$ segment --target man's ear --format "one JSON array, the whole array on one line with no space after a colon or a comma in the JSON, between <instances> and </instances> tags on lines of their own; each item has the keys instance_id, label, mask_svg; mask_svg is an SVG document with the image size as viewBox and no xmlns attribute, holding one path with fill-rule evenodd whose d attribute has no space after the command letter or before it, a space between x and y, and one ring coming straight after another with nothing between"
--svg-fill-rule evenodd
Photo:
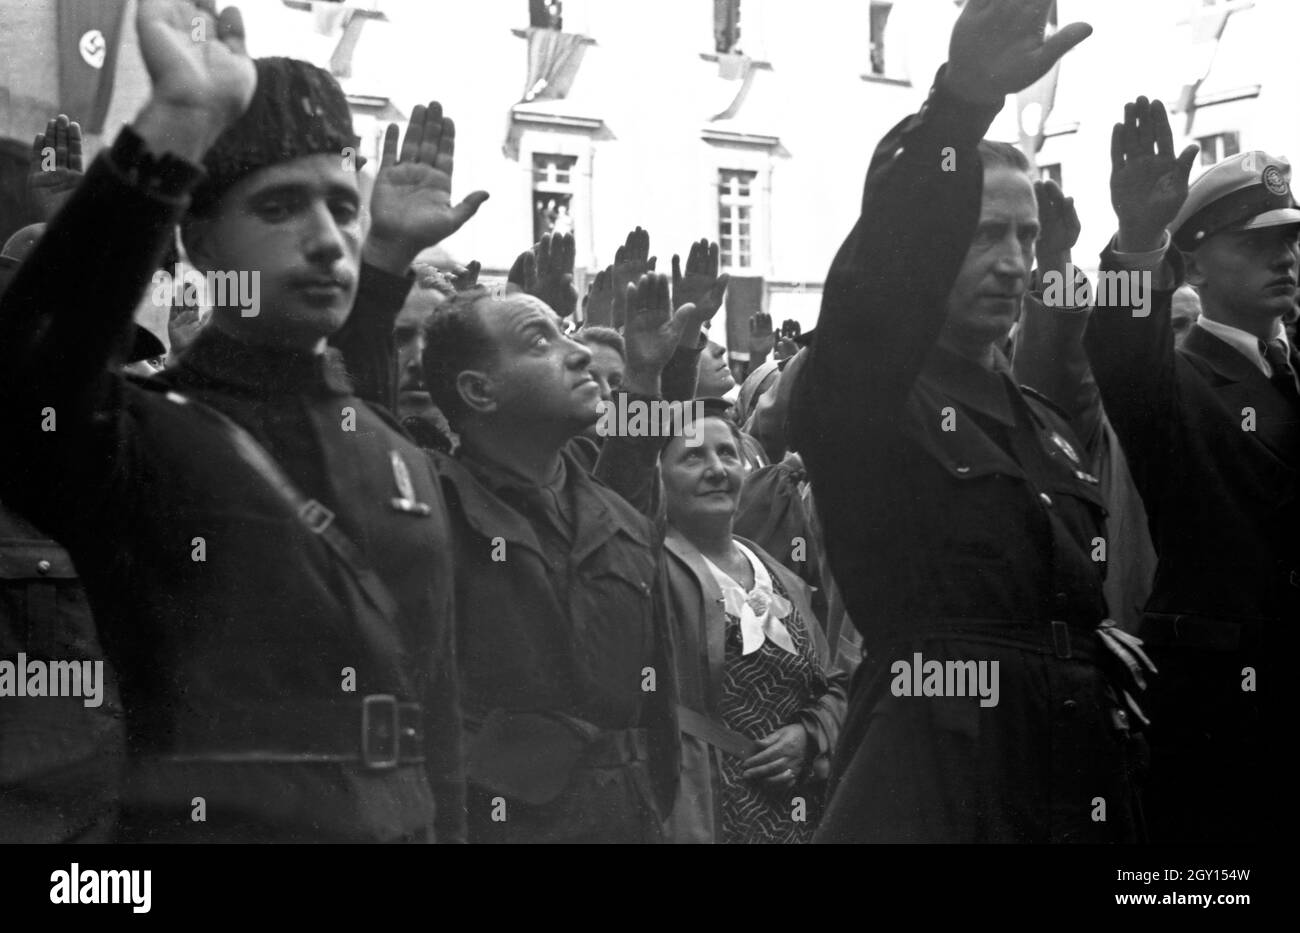
<instances>
[{"instance_id":1,"label":"man's ear","mask_svg":"<svg viewBox=\"0 0 1300 933\"><path fill-rule=\"evenodd\" d=\"M475 414L488 414L498 410L497 385L488 373L475 370L464 370L457 376L456 383L457 390L464 404Z\"/></svg>"},{"instance_id":2,"label":"man's ear","mask_svg":"<svg viewBox=\"0 0 1300 933\"><path fill-rule=\"evenodd\" d=\"M1204 285L1206 280L1206 273L1201 264L1198 260L1196 252L1185 252L1183 256L1185 267L1185 274L1187 283L1198 288Z\"/></svg>"}]
</instances>

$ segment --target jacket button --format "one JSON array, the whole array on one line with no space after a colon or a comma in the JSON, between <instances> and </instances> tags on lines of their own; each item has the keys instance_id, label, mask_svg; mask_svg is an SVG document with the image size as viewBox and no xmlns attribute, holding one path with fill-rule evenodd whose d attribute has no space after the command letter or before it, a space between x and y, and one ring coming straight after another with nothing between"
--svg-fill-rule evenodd
<instances>
[{"instance_id":1,"label":"jacket button","mask_svg":"<svg viewBox=\"0 0 1300 933\"><path fill-rule=\"evenodd\" d=\"M1056 607L1059 609L1064 609L1068 607L1068 595L1063 592L1056 593L1054 598Z\"/></svg>"},{"instance_id":2,"label":"jacket button","mask_svg":"<svg viewBox=\"0 0 1300 933\"><path fill-rule=\"evenodd\" d=\"M955 467L955 471L959 474L966 474L970 472L970 466L963 464L957 464Z\"/></svg>"},{"instance_id":3,"label":"jacket button","mask_svg":"<svg viewBox=\"0 0 1300 933\"><path fill-rule=\"evenodd\" d=\"M1073 699L1064 701L1062 708L1065 714L1073 716L1078 705Z\"/></svg>"},{"instance_id":4,"label":"jacket button","mask_svg":"<svg viewBox=\"0 0 1300 933\"><path fill-rule=\"evenodd\" d=\"M37 572L43 575L49 573L51 569L51 563L47 560L40 560L36 566Z\"/></svg>"},{"instance_id":5,"label":"jacket button","mask_svg":"<svg viewBox=\"0 0 1300 933\"><path fill-rule=\"evenodd\" d=\"M1040 493L1039 496L1040 499L1045 506L1050 507L1053 505L1053 501L1051 497L1046 493Z\"/></svg>"}]
</instances>

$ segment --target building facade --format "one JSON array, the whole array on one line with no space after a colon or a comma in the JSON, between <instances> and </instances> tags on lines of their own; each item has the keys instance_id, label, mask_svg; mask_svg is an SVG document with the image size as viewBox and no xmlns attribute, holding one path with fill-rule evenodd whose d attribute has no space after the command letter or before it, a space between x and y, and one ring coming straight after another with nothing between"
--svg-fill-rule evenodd
<instances>
[{"instance_id":1,"label":"building facade","mask_svg":"<svg viewBox=\"0 0 1300 933\"><path fill-rule=\"evenodd\" d=\"M437 98L457 123L455 196L480 187L493 195L475 219L445 245L458 260L478 259L488 273L503 276L516 254L547 229L575 234L580 282L610 263L627 230L647 228L661 270L700 237L718 240L733 281L726 342L743 353L745 320L757 309L813 327L829 261L858 214L866 165L875 144L892 125L919 106L946 52L948 35L962 4L948 0L660 0L650 8L624 0L481 0L472 4L438 0L244 0L251 54L290 54L333 69L348 94L372 174L385 124L404 120L416 103ZM1042 134L1036 165L1075 198L1084 227L1075 261L1091 268L1113 227L1108 188L1110 130L1125 102L1142 92L1170 103L1177 142L1202 141L1204 163L1255 147L1286 156L1300 152L1300 81L1290 63L1300 28L1300 5L1291 0L1059 0L1059 22L1087 19L1096 34L1064 60L1053 96L1030 108L1008 105L992 133L1013 143ZM59 7L89 0L0 0L0 134L19 150L59 106ZM127 4L104 131L87 138L92 154L139 108L149 90L133 32L134 0Z\"/></svg>"}]
</instances>

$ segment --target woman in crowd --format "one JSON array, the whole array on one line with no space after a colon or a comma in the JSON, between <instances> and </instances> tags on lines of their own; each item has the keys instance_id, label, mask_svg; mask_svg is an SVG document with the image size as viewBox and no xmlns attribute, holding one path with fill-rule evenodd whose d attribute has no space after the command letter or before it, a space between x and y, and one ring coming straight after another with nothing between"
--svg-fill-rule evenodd
<instances>
[{"instance_id":1,"label":"woman in crowd","mask_svg":"<svg viewBox=\"0 0 1300 933\"><path fill-rule=\"evenodd\" d=\"M681 697L680 718L683 735L682 787L667 830L677 842L809 842L817 822L822 784L844 712L848 675L832 665L825 637L811 609L808 586L754 543L732 535L732 524L745 474L740 430L711 404L695 425L694 446L684 437L673 437L663 452L661 468L668 524L665 542Z\"/></svg>"}]
</instances>

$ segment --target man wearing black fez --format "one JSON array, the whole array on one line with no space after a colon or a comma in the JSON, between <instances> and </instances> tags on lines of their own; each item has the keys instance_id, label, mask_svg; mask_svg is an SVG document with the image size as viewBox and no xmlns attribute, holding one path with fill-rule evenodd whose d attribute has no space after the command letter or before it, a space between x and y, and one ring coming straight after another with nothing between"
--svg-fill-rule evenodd
<instances>
[{"instance_id":1,"label":"man wearing black fez","mask_svg":"<svg viewBox=\"0 0 1300 933\"><path fill-rule=\"evenodd\" d=\"M130 841L459 841L464 833L458 693L451 628L451 565L444 500L423 456L387 415L360 401L325 343L355 313L397 315L407 283L395 276L419 249L460 227L486 195L449 205L452 126L436 107L418 108L402 154L405 173L376 181L371 238L362 249L355 138L343 94L330 76L302 61L246 58L239 11L176 0L141 0L136 24L153 96L94 165L0 301L0 407L6 443L0 457L0 497L66 546L85 580L107 654L119 673L129 741L118 838ZM147 383L105 374L105 364L181 219L187 251L198 269L226 288L209 325L175 370ZM63 285L74 270L81 286L73 293ZM395 128L385 146L396 153Z\"/></svg>"},{"instance_id":2,"label":"man wearing black fez","mask_svg":"<svg viewBox=\"0 0 1300 933\"><path fill-rule=\"evenodd\" d=\"M1092 370L1146 506L1159 565L1139 633L1158 669L1149 706L1153 771L1144 802L1153 843L1245 843L1284 837L1284 811L1294 817L1293 792L1276 784L1284 772L1280 732L1295 727L1283 718L1300 615L1300 396L1296 382L1300 362L1282 324L1294 306L1300 258L1300 212L1291 191L1289 163L1261 151L1247 152L1211 167L1188 188L1187 164L1175 166L1170 130L1162 103L1138 98L1115 128L1111 193L1120 231L1101 259L1103 271L1132 271L1150 281L1144 305L1097 308L1085 337ZM1175 350L1170 304L1184 274L1199 294L1203 312Z\"/></svg>"}]
</instances>

